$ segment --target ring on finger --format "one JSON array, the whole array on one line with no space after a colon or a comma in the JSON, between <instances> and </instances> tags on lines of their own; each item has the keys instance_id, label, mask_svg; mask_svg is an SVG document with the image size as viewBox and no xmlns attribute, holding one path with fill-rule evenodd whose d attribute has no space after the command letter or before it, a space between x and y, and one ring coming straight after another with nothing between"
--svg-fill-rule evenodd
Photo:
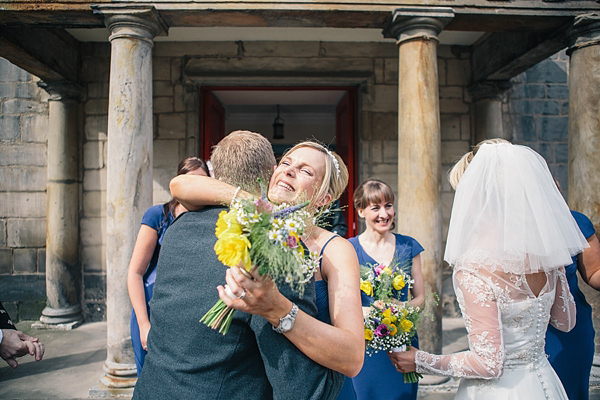
<instances>
[{"instance_id":1,"label":"ring on finger","mask_svg":"<svg viewBox=\"0 0 600 400\"><path fill-rule=\"evenodd\" d=\"M241 300L244 299L247 293L248 292L244 289L241 295L237 296L239 297L237 298Z\"/></svg>"}]
</instances>

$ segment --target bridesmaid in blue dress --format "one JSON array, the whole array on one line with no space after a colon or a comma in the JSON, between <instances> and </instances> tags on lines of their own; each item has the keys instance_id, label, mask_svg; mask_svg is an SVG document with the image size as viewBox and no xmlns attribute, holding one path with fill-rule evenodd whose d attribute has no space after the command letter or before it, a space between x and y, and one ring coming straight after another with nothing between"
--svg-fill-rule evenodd
<instances>
[{"instance_id":1,"label":"bridesmaid in blue dress","mask_svg":"<svg viewBox=\"0 0 600 400\"><path fill-rule=\"evenodd\" d=\"M150 310L148 304L151 298L156 275L156 267L163 238L167 229L177 216L186 210L177 200L171 200L170 202L153 206L146 211L143 217L129 265L127 282L130 298L133 308L130 320L130 330L138 378L141 372L147 352L146 347L147 336L150 329L149 314ZM179 163L177 175L190 174L208 176L208 168L204 161L196 157L188 157Z\"/></svg>"},{"instance_id":2,"label":"bridesmaid in blue dress","mask_svg":"<svg viewBox=\"0 0 600 400\"><path fill-rule=\"evenodd\" d=\"M405 268L405 272L415 280L411 292L412 298L410 301L407 287L395 294L400 301L409 301L413 304L420 305L424 299L424 286L421 268L420 254L424 249L416 240L408 236L393 233L395 212L394 207L395 196L390 186L379 180L371 179L362 183L354 193L354 203L360 217L365 219L366 230L360 235L349 239L356 251L360 266L380 264L388 266L397 263ZM379 352L371 356L365 356L364 366L359 374L352 379L353 388L357 399L396 399L400 400L417 399L418 384L404 384L402 373L399 373L385 352ZM368 311L374 299L361 291L361 297L364 313ZM418 338L413 339L413 346L418 347Z\"/></svg>"},{"instance_id":3,"label":"bridesmaid in blue dress","mask_svg":"<svg viewBox=\"0 0 600 400\"><path fill-rule=\"evenodd\" d=\"M562 332L549 325L546 335L546 352L549 356L549 361L559 377L570 399L584 400L588 399L590 373L595 349L594 340L595 333L592 321L592 310L578 286L577 272L578 268L582 276L589 282L589 266L584 264L592 253L596 253L593 259L597 263L600 258L595 230L591 221L584 215L575 211L570 211L583 234L590 243L591 247L586 249L577 257L573 257L573 263L565 268L570 290L575 300L577 310L575 327L569 332Z\"/></svg>"}]
</instances>

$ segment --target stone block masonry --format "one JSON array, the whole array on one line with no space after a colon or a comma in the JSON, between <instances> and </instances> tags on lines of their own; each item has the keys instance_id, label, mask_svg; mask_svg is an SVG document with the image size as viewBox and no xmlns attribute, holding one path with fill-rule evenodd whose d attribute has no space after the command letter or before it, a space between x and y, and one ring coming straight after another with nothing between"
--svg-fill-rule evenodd
<instances>
[{"instance_id":1,"label":"stone block masonry","mask_svg":"<svg viewBox=\"0 0 600 400\"><path fill-rule=\"evenodd\" d=\"M567 175L568 165L568 100L569 90L568 83L569 61L565 51L561 51L512 79L512 86L507 95L507 101L504 108L505 129L508 129L507 136L515 143L529 146L540 153L546 160L553 175L559 182L563 196L567 199L568 189Z\"/></svg>"},{"instance_id":2,"label":"stone block masonry","mask_svg":"<svg viewBox=\"0 0 600 400\"><path fill-rule=\"evenodd\" d=\"M38 79L4 59L0 58L0 282L0 301L10 303L11 315L14 321L25 319L38 319L45 302L45 246L46 230L45 225L46 193L46 133L48 117L48 94L37 86Z\"/></svg>"}]
</instances>

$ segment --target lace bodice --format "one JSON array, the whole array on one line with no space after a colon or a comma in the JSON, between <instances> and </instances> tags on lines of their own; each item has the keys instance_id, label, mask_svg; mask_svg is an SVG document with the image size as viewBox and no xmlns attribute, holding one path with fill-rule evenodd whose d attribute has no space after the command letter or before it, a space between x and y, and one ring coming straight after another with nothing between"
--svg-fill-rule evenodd
<instances>
[{"instance_id":1,"label":"lace bodice","mask_svg":"<svg viewBox=\"0 0 600 400\"><path fill-rule=\"evenodd\" d=\"M544 350L545 333L549 322L559 330L568 331L574 327L576 312L574 300L569 290L564 267L546 273L546 284L537 296L531 290L524 275L518 275L512 272L516 270L514 263L524 262L520 260L497 262L484 252L472 252L455 263L453 281L456 294L465 322L468 333L469 345L468 351L443 356L431 354L418 350L415 357L417 372L431 374L457 377L490 379L501 376L504 369L538 362L545 357Z\"/></svg>"}]
</instances>

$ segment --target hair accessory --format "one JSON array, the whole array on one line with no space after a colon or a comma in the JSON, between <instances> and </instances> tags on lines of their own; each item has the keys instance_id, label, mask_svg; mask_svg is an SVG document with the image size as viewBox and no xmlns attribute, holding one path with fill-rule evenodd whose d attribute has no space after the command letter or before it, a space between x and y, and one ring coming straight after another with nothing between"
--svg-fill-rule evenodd
<instances>
[{"instance_id":1,"label":"hair accessory","mask_svg":"<svg viewBox=\"0 0 600 400\"><path fill-rule=\"evenodd\" d=\"M337 178L341 177L340 176L340 166L338 161L334 154L328 149L326 149L327 153L331 158L337 173Z\"/></svg>"},{"instance_id":2,"label":"hair accessory","mask_svg":"<svg viewBox=\"0 0 600 400\"><path fill-rule=\"evenodd\" d=\"M211 178L215 178L214 172L212 164L210 160L209 160L205 162L209 171L209 175Z\"/></svg>"},{"instance_id":3,"label":"hair accessory","mask_svg":"<svg viewBox=\"0 0 600 400\"><path fill-rule=\"evenodd\" d=\"M238 186L235 191L230 204L230 208L234 207L233 206L233 204L240 190L240 186Z\"/></svg>"}]
</instances>

